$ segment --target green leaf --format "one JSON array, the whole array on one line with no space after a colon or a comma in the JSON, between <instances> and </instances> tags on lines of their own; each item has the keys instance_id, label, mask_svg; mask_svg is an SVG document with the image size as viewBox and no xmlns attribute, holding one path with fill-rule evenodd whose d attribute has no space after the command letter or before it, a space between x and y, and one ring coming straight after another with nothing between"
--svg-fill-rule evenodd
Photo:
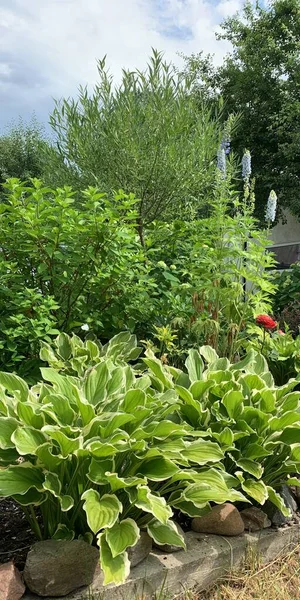
<instances>
[{"instance_id":1,"label":"green leaf","mask_svg":"<svg viewBox=\"0 0 300 600\"><path fill-rule=\"evenodd\" d=\"M291 516L291 513L289 509L285 505L283 500L279 494L275 492L275 491L272 487L268 486L267 487L268 497L271 502L281 511L284 516L289 517Z\"/></svg>"},{"instance_id":2,"label":"green leaf","mask_svg":"<svg viewBox=\"0 0 300 600\"><path fill-rule=\"evenodd\" d=\"M292 427L286 427L284 431L281 434L279 439L288 445L297 443L300 439L300 425Z\"/></svg>"},{"instance_id":3,"label":"green leaf","mask_svg":"<svg viewBox=\"0 0 300 600\"><path fill-rule=\"evenodd\" d=\"M100 561L101 565L104 575L104 586L112 583L116 585L123 583L129 575L130 571L130 563L128 556L126 552L120 554L114 558L112 554L111 550L106 540L106 534L105 532L97 536L100 552Z\"/></svg>"},{"instance_id":4,"label":"green leaf","mask_svg":"<svg viewBox=\"0 0 300 600\"><path fill-rule=\"evenodd\" d=\"M70 339L68 335L64 333L60 333L56 340L55 341L58 348L59 355L66 361L69 359L72 353L72 347Z\"/></svg>"},{"instance_id":5,"label":"green leaf","mask_svg":"<svg viewBox=\"0 0 300 600\"><path fill-rule=\"evenodd\" d=\"M211 469L211 470L197 474L195 477L196 483L189 484L185 489L181 495L182 499L188 502L192 502L196 506L200 508L204 507L206 503L212 501L218 503L222 503L228 501L232 501L232 502L245 500L242 494L238 492L234 489L228 488L221 472L215 469Z\"/></svg>"},{"instance_id":6,"label":"green leaf","mask_svg":"<svg viewBox=\"0 0 300 600\"><path fill-rule=\"evenodd\" d=\"M100 485L107 484L107 480L106 473L114 470L114 463L112 458L108 458L105 460L97 460L92 458L87 476L93 483Z\"/></svg>"},{"instance_id":7,"label":"green leaf","mask_svg":"<svg viewBox=\"0 0 300 600\"><path fill-rule=\"evenodd\" d=\"M210 380L206 381L194 381L190 387L189 390L195 400L199 400L202 398L206 391L208 391L214 384L214 382Z\"/></svg>"},{"instance_id":8,"label":"green leaf","mask_svg":"<svg viewBox=\"0 0 300 600\"><path fill-rule=\"evenodd\" d=\"M11 440L11 436L18 427L20 423L15 419L11 417L0 417L0 448L4 450L7 449L14 448L15 446L14 442Z\"/></svg>"},{"instance_id":9,"label":"green leaf","mask_svg":"<svg viewBox=\"0 0 300 600\"><path fill-rule=\"evenodd\" d=\"M46 438L42 432L30 427L18 427L12 435L12 440L14 443L16 448L20 455L35 454L38 447L46 442Z\"/></svg>"},{"instance_id":10,"label":"green leaf","mask_svg":"<svg viewBox=\"0 0 300 600\"><path fill-rule=\"evenodd\" d=\"M71 454L74 454L76 450L80 449L81 441L81 437L73 438L73 439L68 437L60 428L53 426L44 426L41 430L45 433L52 439L56 440L60 447L61 453L63 457L67 457Z\"/></svg>"},{"instance_id":11,"label":"green leaf","mask_svg":"<svg viewBox=\"0 0 300 600\"><path fill-rule=\"evenodd\" d=\"M146 401L146 396L145 392L139 389L131 389L126 392L122 404L122 408L125 412L129 412L129 413L133 412L140 406L144 406Z\"/></svg>"},{"instance_id":12,"label":"green leaf","mask_svg":"<svg viewBox=\"0 0 300 600\"><path fill-rule=\"evenodd\" d=\"M10 373L0 372L0 384L7 390L12 393L16 393L17 397L22 401L26 401L28 399L29 389L25 381L16 375Z\"/></svg>"},{"instance_id":13,"label":"green leaf","mask_svg":"<svg viewBox=\"0 0 300 600\"><path fill-rule=\"evenodd\" d=\"M58 540L71 541L73 540L75 536L75 532L74 531L69 529L65 524L59 524L56 529L53 535L52 534L52 539Z\"/></svg>"},{"instance_id":14,"label":"green leaf","mask_svg":"<svg viewBox=\"0 0 300 600\"><path fill-rule=\"evenodd\" d=\"M22 495L32 488L34 488L38 491L43 491L44 476L41 470L31 465L31 463L24 462L23 464L9 467L0 471L0 496L6 497L16 495Z\"/></svg>"},{"instance_id":15,"label":"green leaf","mask_svg":"<svg viewBox=\"0 0 300 600\"><path fill-rule=\"evenodd\" d=\"M243 411L244 406L243 401L244 403L244 397L242 392L233 390L229 391L223 396L222 403L225 407L230 418L235 420L235 421L239 419Z\"/></svg>"},{"instance_id":16,"label":"green leaf","mask_svg":"<svg viewBox=\"0 0 300 600\"><path fill-rule=\"evenodd\" d=\"M107 391L107 395L108 397L118 392L124 387L126 380L125 375L125 371L124 367L117 367L111 372L110 376L111 375L110 379L109 379L106 387Z\"/></svg>"},{"instance_id":17,"label":"green leaf","mask_svg":"<svg viewBox=\"0 0 300 600\"><path fill-rule=\"evenodd\" d=\"M74 385L73 386L74 397L82 419L82 422L84 426L88 425L96 416L96 413L94 408L83 395L79 389Z\"/></svg>"},{"instance_id":18,"label":"green leaf","mask_svg":"<svg viewBox=\"0 0 300 600\"><path fill-rule=\"evenodd\" d=\"M88 401L94 406L101 401L106 398L106 385L108 381L109 377L109 371L106 363L103 362L92 368L90 372L88 372L84 383L84 394Z\"/></svg>"},{"instance_id":19,"label":"green leaf","mask_svg":"<svg viewBox=\"0 0 300 600\"><path fill-rule=\"evenodd\" d=\"M185 365L187 369L190 380L193 384L193 382L201 380L204 367L203 362L199 353L196 349L189 349L188 356L185 362Z\"/></svg>"},{"instance_id":20,"label":"green leaf","mask_svg":"<svg viewBox=\"0 0 300 600\"><path fill-rule=\"evenodd\" d=\"M207 345L204 345L200 347L200 354L204 357L205 361L209 364L215 361L219 358L218 355L215 350L211 347Z\"/></svg>"},{"instance_id":21,"label":"green leaf","mask_svg":"<svg viewBox=\"0 0 300 600\"><path fill-rule=\"evenodd\" d=\"M271 431L278 431L283 430L287 427L295 423L296 423L300 424L300 413L298 412L289 411L282 416L280 417L274 417L270 419L269 424Z\"/></svg>"},{"instance_id":22,"label":"green leaf","mask_svg":"<svg viewBox=\"0 0 300 600\"><path fill-rule=\"evenodd\" d=\"M137 470L138 474L143 475L149 479L155 481L162 481L171 477L179 471L179 467L175 463L168 459L162 456L158 456L151 459L143 461L141 465Z\"/></svg>"},{"instance_id":23,"label":"green leaf","mask_svg":"<svg viewBox=\"0 0 300 600\"><path fill-rule=\"evenodd\" d=\"M113 527L106 530L106 540L109 547L111 551L113 558L121 554L129 547L135 546L140 537L140 531L137 525L132 519L128 518L120 522L115 523Z\"/></svg>"},{"instance_id":24,"label":"green leaf","mask_svg":"<svg viewBox=\"0 0 300 600\"><path fill-rule=\"evenodd\" d=\"M186 545L184 539L182 535L178 533L177 527L173 521L169 521L165 524L163 524L158 521L151 521L151 523L147 525L147 530L150 537L154 540L156 544L161 545L168 544L180 547L186 550Z\"/></svg>"},{"instance_id":25,"label":"green leaf","mask_svg":"<svg viewBox=\"0 0 300 600\"><path fill-rule=\"evenodd\" d=\"M154 374L157 379L162 383L165 388L170 389L172 386L172 382L168 378L165 373L162 366L161 362L157 359L153 358L144 358L143 360L148 367Z\"/></svg>"},{"instance_id":26,"label":"green leaf","mask_svg":"<svg viewBox=\"0 0 300 600\"><path fill-rule=\"evenodd\" d=\"M243 481L241 485L244 492L246 493L257 502L262 505L264 504L268 497L268 490L266 485L261 481L255 481L251 479L246 479L248 480Z\"/></svg>"},{"instance_id":27,"label":"green leaf","mask_svg":"<svg viewBox=\"0 0 300 600\"><path fill-rule=\"evenodd\" d=\"M101 498L99 493L92 489L90 489L83 493L81 497L84 502L83 508L86 512L88 525L94 534L98 533L101 529L114 526L114 525L123 509L122 504L115 495L104 494Z\"/></svg>"},{"instance_id":28,"label":"green leaf","mask_svg":"<svg viewBox=\"0 0 300 600\"><path fill-rule=\"evenodd\" d=\"M208 441L201 439L199 439L187 445L185 449L181 451L181 454L190 461L198 464L199 465L205 465L211 462L219 462L224 458L224 454L218 444L213 442Z\"/></svg>"},{"instance_id":29,"label":"green leaf","mask_svg":"<svg viewBox=\"0 0 300 600\"><path fill-rule=\"evenodd\" d=\"M44 417L42 414L38 414L37 411L40 407L34 403L24 402L19 402L17 405L17 413L20 420L27 425L32 427L36 429L41 429L45 423Z\"/></svg>"},{"instance_id":30,"label":"green leaf","mask_svg":"<svg viewBox=\"0 0 300 600\"><path fill-rule=\"evenodd\" d=\"M263 467L258 463L252 460L246 458L244 459L240 459L236 461L236 465L242 469L242 470L247 472L254 476L256 479L260 479L262 477L263 471Z\"/></svg>"},{"instance_id":31,"label":"green leaf","mask_svg":"<svg viewBox=\"0 0 300 600\"><path fill-rule=\"evenodd\" d=\"M137 489L137 495L134 504L139 508L144 511L153 515L156 519L162 523L166 523L173 514L171 508L167 504L165 498L157 496L151 493L150 489L146 486L139 486Z\"/></svg>"},{"instance_id":32,"label":"green leaf","mask_svg":"<svg viewBox=\"0 0 300 600\"><path fill-rule=\"evenodd\" d=\"M61 495L61 483L59 478L56 473L46 472L45 480L43 484L43 488L48 491L54 496L59 499L61 506L63 512L66 512L71 509L74 505L74 500L71 496L67 495Z\"/></svg>"},{"instance_id":33,"label":"green leaf","mask_svg":"<svg viewBox=\"0 0 300 600\"><path fill-rule=\"evenodd\" d=\"M146 478L136 477L119 477L117 473L106 473L106 479L110 486L112 492L116 492L120 489L123 489L135 487L139 485L143 485L147 483Z\"/></svg>"},{"instance_id":34,"label":"green leaf","mask_svg":"<svg viewBox=\"0 0 300 600\"><path fill-rule=\"evenodd\" d=\"M48 368L41 368L41 372L43 379L52 383L56 392L65 396L69 399L71 403L74 401L73 393L73 389L71 381L69 380L67 376L60 375L55 369L46 367Z\"/></svg>"},{"instance_id":35,"label":"green leaf","mask_svg":"<svg viewBox=\"0 0 300 600\"><path fill-rule=\"evenodd\" d=\"M55 421L62 425L72 425L75 419L76 414L70 405L69 400L65 397L61 395L57 394L49 394L47 397L47 404L43 408L45 413L49 404L52 410L53 410L54 414Z\"/></svg>"},{"instance_id":36,"label":"green leaf","mask_svg":"<svg viewBox=\"0 0 300 600\"><path fill-rule=\"evenodd\" d=\"M36 455L38 458L38 464L40 464L50 471L55 470L57 466L61 463L63 459L61 456L53 455L51 451L53 449L53 445L48 441L40 446L36 450Z\"/></svg>"}]
</instances>

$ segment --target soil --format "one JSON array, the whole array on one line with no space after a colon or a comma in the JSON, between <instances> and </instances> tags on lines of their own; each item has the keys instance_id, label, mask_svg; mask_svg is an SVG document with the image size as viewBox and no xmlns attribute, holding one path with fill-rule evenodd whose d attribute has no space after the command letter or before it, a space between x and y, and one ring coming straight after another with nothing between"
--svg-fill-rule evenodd
<instances>
[{"instance_id":1,"label":"soil","mask_svg":"<svg viewBox=\"0 0 300 600\"><path fill-rule=\"evenodd\" d=\"M0 499L0 564L13 560L17 568L23 570L27 554L31 545L37 541L21 508L14 501L7 499Z\"/></svg>"}]
</instances>

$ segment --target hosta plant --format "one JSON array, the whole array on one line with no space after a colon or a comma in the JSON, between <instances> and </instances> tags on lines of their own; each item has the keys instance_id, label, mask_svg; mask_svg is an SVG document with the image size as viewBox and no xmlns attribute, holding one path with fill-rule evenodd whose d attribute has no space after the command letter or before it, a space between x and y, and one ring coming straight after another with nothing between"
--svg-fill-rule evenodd
<instances>
[{"instance_id":1,"label":"hosta plant","mask_svg":"<svg viewBox=\"0 0 300 600\"><path fill-rule=\"evenodd\" d=\"M281 486L286 483L299 485L299 481L291 476L300 472L300 392L294 390L298 383L296 377L281 387L275 385L273 377L263 356L252 350L239 363L231 364L227 358L219 358L214 349L208 346L202 346L199 353L195 348L189 352L185 371L164 365L148 350L145 362L148 368L153 386L162 393L175 390L179 397L177 409L181 418L197 432L201 431L205 434L207 443L218 443L224 455L218 466L228 485L240 490L252 502L262 505L268 500L275 504L284 514L289 514L278 492ZM172 505L183 511L182 502L187 493L176 489L171 497Z\"/></svg>"},{"instance_id":2,"label":"hosta plant","mask_svg":"<svg viewBox=\"0 0 300 600\"><path fill-rule=\"evenodd\" d=\"M154 362L154 369L158 371L153 379L124 362L124 356L135 357L137 352L124 352L130 337L127 333L112 342L95 357L99 347L60 335L58 341L61 373L54 366L41 368L43 381L31 388L17 375L0 372L0 497L11 497L22 506L38 539L72 539L76 537L98 545L105 584L122 582L128 575L130 567L127 550L136 545L142 528L159 544L170 543L184 548L184 541L172 519L174 507L194 517L210 509L210 502L245 501L245 495L234 488L223 467L226 447L199 423L199 428L181 418L182 401L179 392L159 363ZM89 360L96 363L84 370L80 358L85 357L88 348ZM61 364L64 360L71 365L72 375L64 374Z\"/></svg>"}]
</instances>

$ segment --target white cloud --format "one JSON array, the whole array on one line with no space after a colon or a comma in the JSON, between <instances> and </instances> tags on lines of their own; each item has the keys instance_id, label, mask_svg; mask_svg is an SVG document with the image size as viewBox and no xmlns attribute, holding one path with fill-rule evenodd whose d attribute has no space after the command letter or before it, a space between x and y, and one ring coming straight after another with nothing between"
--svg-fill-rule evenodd
<instances>
[{"instance_id":1,"label":"white cloud","mask_svg":"<svg viewBox=\"0 0 300 600\"><path fill-rule=\"evenodd\" d=\"M206 53L214 53L216 61L220 62L228 47L225 42L215 42L215 32L222 18L235 12L240 6L240 0L167 0L2 0L0 11L0 82L5 78L6 91L4 101L9 95L7 84L10 76L11 95L18 93L19 101L13 100L21 108L41 111L43 103L49 107L50 98L74 94L79 84L93 84L97 78L96 59L107 55L107 62L113 75L119 78L122 68L144 68L152 47L164 51L167 59L178 63L177 51L188 54L202 50Z\"/></svg>"}]
</instances>

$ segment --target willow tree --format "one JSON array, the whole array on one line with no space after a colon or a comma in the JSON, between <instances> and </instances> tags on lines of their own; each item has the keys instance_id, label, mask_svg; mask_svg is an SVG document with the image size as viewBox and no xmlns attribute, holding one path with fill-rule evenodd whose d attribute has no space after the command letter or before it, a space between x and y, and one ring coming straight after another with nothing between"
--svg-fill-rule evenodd
<instances>
[{"instance_id":1,"label":"willow tree","mask_svg":"<svg viewBox=\"0 0 300 600\"><path fill-rule=\"evenodd\" d=\"M158 218L187 217L198 214L206 204L214 176L216 151L219 141L219 121L203 101L199 110L199 99L190 94L192 81L190 77L178 73L172 65L165 62L161 54L154 50L145 71L136 70L132 71L123 70L121 82L116 86L106 67L105 59L98 62L99 80L90 94L86 86L80 88L78 98L69 100L64 99L56 103L50 122L55 134L57 150L75 183L80 181L80 185L98 185L101 190L123 189L126 193L133 192L138 200L139 230L142 243L144 226Z\"/></svg>"}]
</instances>

